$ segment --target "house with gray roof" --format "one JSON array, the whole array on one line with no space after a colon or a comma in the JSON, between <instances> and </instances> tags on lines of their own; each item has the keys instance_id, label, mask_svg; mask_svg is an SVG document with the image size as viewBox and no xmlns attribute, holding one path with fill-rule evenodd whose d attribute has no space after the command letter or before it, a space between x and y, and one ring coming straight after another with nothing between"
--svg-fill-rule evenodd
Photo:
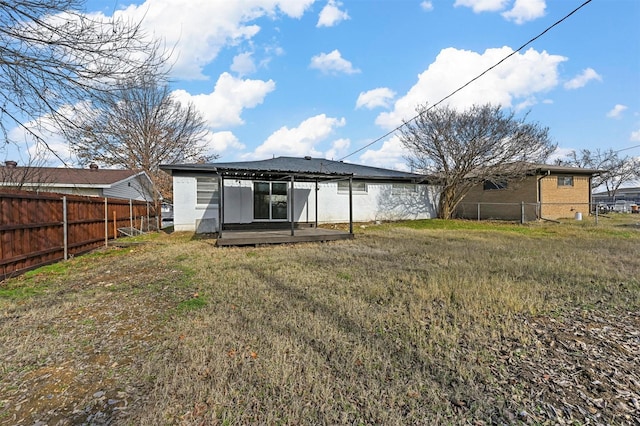
<instances>
[{"instance_id":1,"label":"house with gray roof","mask_svg":"<svg viewBox=\"0 0 640 426\"><path fill-rule=\"evenodd\" d=\"M298 224L338 223L430 218L436 216L438 190L424 175L311 157L279 157L271 159L256 161L161 165L161 169L173 176L174 226L176 231L215 232L240 226L269 227L286 226Z\"/></svg>"},{"instance_id":2,"label":"house with gray roof","mask_svg":"<svg viewBox=\"0 0 640 426\"><path fill-rule=\"evenodd\" d=\"M13 161L6 161L4 166L0 166L0 187L40 192L45 192L136 200L141 201L153 201L153 186L149 177L144 171L128 170L101 169L93 163L87 169L73 168L33 167L20 167Z\"/></svg>"}]
</instances>

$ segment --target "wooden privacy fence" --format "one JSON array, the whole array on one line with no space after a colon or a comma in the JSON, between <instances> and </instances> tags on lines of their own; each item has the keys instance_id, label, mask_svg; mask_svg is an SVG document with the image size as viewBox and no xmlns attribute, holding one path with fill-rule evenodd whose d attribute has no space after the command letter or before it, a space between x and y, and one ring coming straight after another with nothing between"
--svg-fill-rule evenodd
<instances>
[{"instance_id":1,"label":"wooden privacy fence","mask_svg":"<svg viewBox=\"0 0 640 426\"><path fill-rule=\"evenodd\" d=\"M71 256L87 252L102 245L107 245L109 239L117 238L118 232L133 233L158 229L160 218L155 212L153 205L146 202L121 199L16 191L0 192L0 280L46 264L67 259Z\"/></svg>"}]
</instances>

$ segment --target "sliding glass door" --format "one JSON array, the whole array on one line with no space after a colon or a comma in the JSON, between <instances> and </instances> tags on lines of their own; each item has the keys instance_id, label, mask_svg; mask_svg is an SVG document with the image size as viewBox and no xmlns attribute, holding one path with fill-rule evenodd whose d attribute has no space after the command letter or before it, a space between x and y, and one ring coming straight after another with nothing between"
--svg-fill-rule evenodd
<instances>
[{"instance_id":1,"label":"sliding glass door","mask_svg":"<svg viewBox=\"0 0 640 426\"><path fill-rule=\"evenodd\" d=\"M288 217L288 184L281 182L254 182L254 220L265 221L286 221Z\"/></svg>"}]
</instances>

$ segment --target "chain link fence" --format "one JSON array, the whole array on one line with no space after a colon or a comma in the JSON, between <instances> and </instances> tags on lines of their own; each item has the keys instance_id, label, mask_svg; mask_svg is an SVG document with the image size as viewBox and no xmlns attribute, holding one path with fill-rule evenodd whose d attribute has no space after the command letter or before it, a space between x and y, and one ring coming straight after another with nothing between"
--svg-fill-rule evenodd
<instances>
[{"instance_id":1,"label":"chain link fence","mask_svg":"<svg viewBox=\"0 0 640 426\"><path fill-rule=\"evenodd\" d=\"M477 202L461 202L456 209L456 217L465 219L478 220L497 220L518 221L522 223L540 220L549 220L554 221L563 220L590 221L597 224L600 216L610 214L640 214L640 210L636 204L623 212L615 212L600 203L527 203L523 202L517 203Z\"/></svg>"}]
</instances>

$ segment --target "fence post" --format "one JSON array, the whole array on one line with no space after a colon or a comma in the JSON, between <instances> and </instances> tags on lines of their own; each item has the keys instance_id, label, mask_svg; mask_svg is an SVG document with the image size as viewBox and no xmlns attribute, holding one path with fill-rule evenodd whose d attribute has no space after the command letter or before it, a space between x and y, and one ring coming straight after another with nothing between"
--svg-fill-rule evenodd
<instances>
[{"instance_id":1,"label":"fence post","mask_svg":"<svg viewBox=\"0 0 640 426\"><path fill-rule=\"evenodd\" d=\"M481 207L479 202L478 201L477 208L477 220L480 221L481 219L481 212L480 214Z\"/></svg>"},{"instance_id":2,"label":"fence post","mask_svg":"<svg viewBox=\"0 0 640 426\"><path fill-rule=\"evenodd\" d=\"M595 205L595 224L598 225L599 213L599 207L596 203Z\"/></svg>"},{"instance_id":3,"label":"fence post","mask_svg":"<svg viewBox=\"0 0 640 426\"><path fill-rule=\"evenodd\" d=\"M131 231L132 233L134 228L133 223L133 210L132 199L129 200L130 214L130 225Z\"/></svg>"},{"instance_id":4,"label":"fence post","mask_svg":"<svg viewBox=\"0 0 640 426\"><path fill-rule=\"evenodd\" d=\"M523 200L521 203L521 224L524 224L525 222L525 204Z\"/></svg>"},{"instance_id":5,"label":"fence post","mask_svg":"<svg viewBox=\"0 0 640 426\"><path fill-rule=\"evenodd\" d=\"M64 195L62 199L63 203L63 244L64 256L64 260L68 260L68 224L67 199Z\"/></svg>"},{"instance_id":6,"label":"fence post","mask_svg":"<svg viewBox=\"0 0 640 426\"><path fill-rule=\"evenodd\" d=\"M105 247L108 247L108 218L108 200L106 196L104 199L104 210L105 238Z\"/></svg>"}]
</instances>

